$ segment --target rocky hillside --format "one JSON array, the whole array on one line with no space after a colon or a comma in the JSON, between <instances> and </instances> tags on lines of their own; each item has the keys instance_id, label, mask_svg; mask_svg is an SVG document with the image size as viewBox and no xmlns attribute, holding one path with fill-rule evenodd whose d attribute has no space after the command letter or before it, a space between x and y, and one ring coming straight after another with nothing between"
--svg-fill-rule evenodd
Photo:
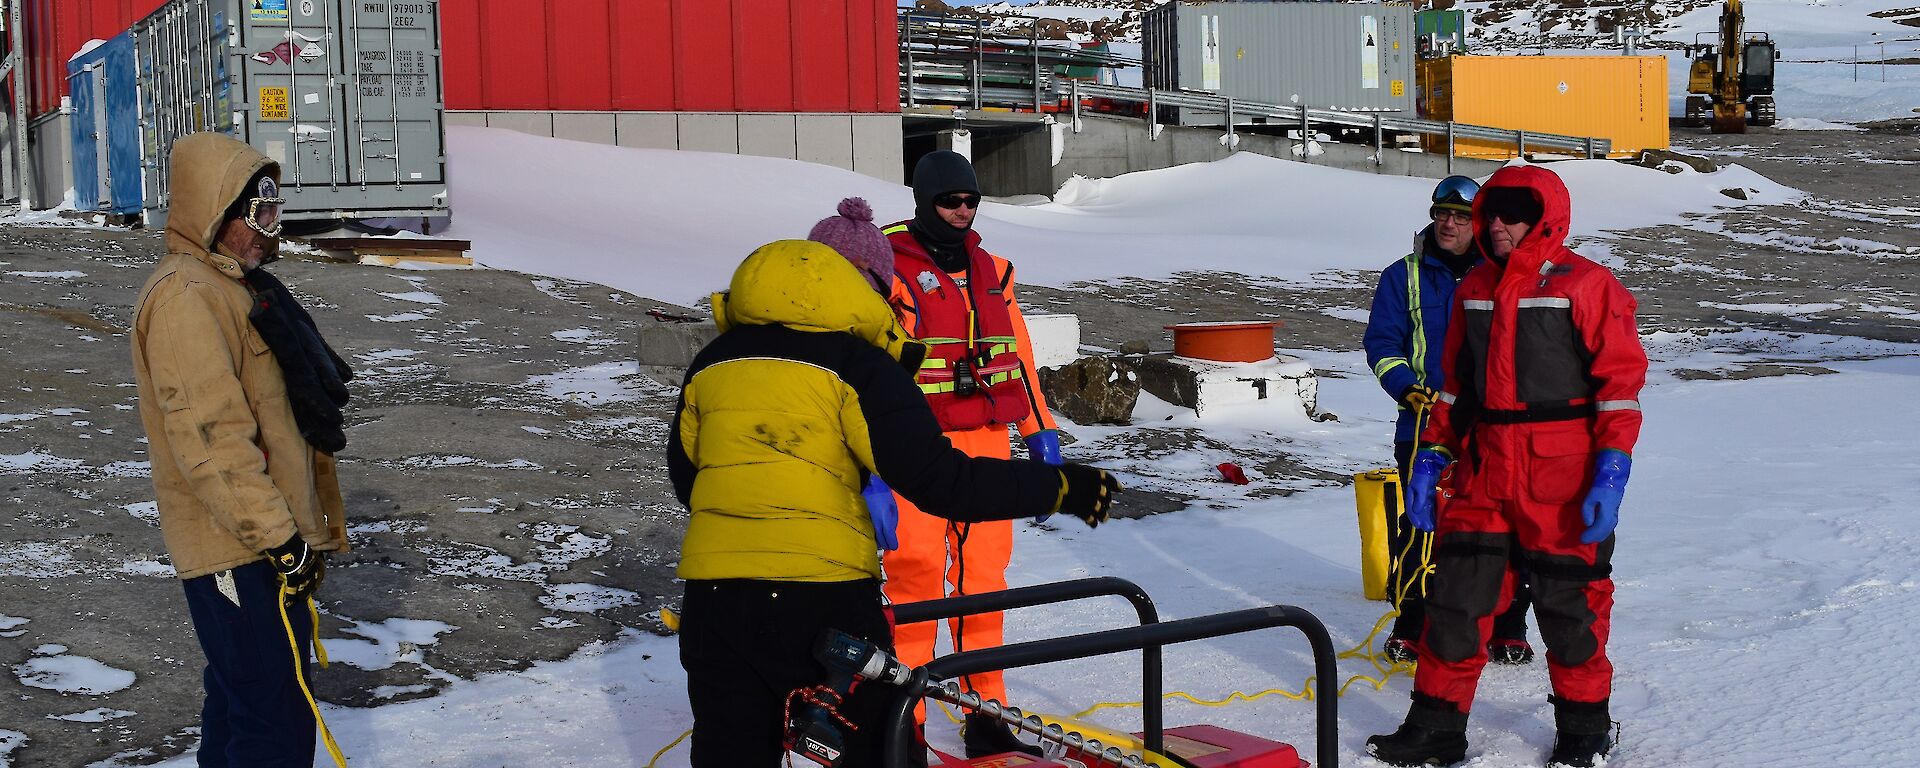
<instances>
[{"instance_id":1,"label":"rocky hillside","mask_svg":"<svg viewBox=\"0 0 1920 768\"><path fill-rule=\"evenodd\" d=\"M1719 0L1654 0L1650 2L1626 2L1615 0L1433 0L1431 8L1463 8L1471 20L1470 35L1475 48L1492 51L1514 51L1533 48L1612 48L1615 27L1641 28L1657 35L1668 28L1672 19ZM1007 31L1026 30L1030 18L1039 18L1043 37L1055 39L1103 39L1121 42L1139 41L1142 13L1165 0L1040 0L1030 3L1003 2L950 9L940 0L920 0L917 7L995 19ZM1899 16L1903 22L1920 26L1920 8L1877 13ZM1649 44L1653 47L1676 46L1677 42Z\"/></svg>"}]
</instances>

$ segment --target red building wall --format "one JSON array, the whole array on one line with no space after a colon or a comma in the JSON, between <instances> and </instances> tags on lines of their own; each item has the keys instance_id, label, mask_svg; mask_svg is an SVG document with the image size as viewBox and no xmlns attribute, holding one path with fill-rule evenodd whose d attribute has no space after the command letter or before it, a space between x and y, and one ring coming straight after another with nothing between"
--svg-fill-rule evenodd
<instances>
[{"instance_id":1,"label":"red building wall","mask_svg":"<svg viewBox=\"0 0 1920 768\"><path fill-rule=\"evenodd\" d=\"M443 66L448 109L465 110L898 112L899 106L894 2L877 0L442 0Z\"/></svg>"},{"instance_id":2,"label":"red building wall","mask_svg":"<svg viewBox=\"0 0 1920 768\"><path fill-rule=\"evenodd\" d=\"M899 111L894 0L439 0L442 26L443 77L447 109L462 110L837 112L878 113ZM67 92L66 60L89 39L112 37L164 4L164 0L28 0L25 10L31 73L30 107L35 116L54 110Z\"/></svg>"}]
</instances>

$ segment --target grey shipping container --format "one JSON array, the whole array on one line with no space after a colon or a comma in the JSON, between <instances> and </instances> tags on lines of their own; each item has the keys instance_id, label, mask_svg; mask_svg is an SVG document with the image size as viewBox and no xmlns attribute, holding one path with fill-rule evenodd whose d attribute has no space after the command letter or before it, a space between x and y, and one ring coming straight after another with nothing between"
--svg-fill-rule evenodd
<instances>
[{"instance_id":1,"label":"grey shipping container","mask_svg":"<svg viewBox=\"0 0 1920 768\"><path fill-rule=\"evenodd\" d=\"M1197 91L1249 101L1352 111L1415 114L1413 7L1398 3L1269 2L1186 3L1172 1L1146 12L1143 25L1146 84L1154 89ZM1192 125L1220 125L1224 119L1221 112L1180 108L1177 122Z\"/></svg>"},{"instance_id":2,"label":"grey shipping container","mask_svg":"<svg viewBox=\"0 0 1920 768\"><path fill-rule=\"evenodd\" d=\"M385 0L174 0L134 25L146 211L149 222L162 222L169 198L167 157L176 138L209 129L232 134L279 162L288 220L447 216L438 1L392 2Z\"/></svg>"}]
</instances>

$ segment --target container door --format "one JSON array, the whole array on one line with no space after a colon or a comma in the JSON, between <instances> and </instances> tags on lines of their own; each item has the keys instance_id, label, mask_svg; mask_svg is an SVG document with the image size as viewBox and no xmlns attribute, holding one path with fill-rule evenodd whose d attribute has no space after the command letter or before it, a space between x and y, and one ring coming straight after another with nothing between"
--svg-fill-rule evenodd
<instances>
[{"instance_id":1,"label":"container door","mask_svg":"<svg viewBox=\"0 0 1920 768\"><path fill-rule=\"evenodd\" d=\"M110 51L105 60L102 100L105 105L107 122L103 130L106 138L105 166L111 192L113 213L124 215L139 213L143 203L141 140L138 121L141 109L136 82L134 53L131 36L124 34L109 42Z\"/></svg>"},{"instance_id":2,"label":"container door","mask_svg":"<svg viewBox=\"0 0 1920 768\"><path fill-rule=\"evenodd\" d=\"M174 140L199 131L234 132L233 98L228 85L228 29L226 5L187 1L172 3L141 22L134 29L141 108L140 113L142 161L146 179L144 203L149 209L163 210L170 201L166 165Z\"/></svg>"},{"instance_id":3,"label":"container door","mask_svg":"<svg viewBox=\"0 0 1920 768\"><path fill-rule=\"evenodd\" d=\"M99 97L100 61L94 59L86 62L72 62L68 76L68 84L73 110L69 127L75 204L77 210L90 211L103 207L108 200L105 174L104 153L99 150L104 137L104 102Z\"/></svg>"},{"instance_id":4,"label":"container door","mask_svg":"<svg viewBox=\"0 0 1920 768\"><path fill-rule=\"evenodd\" d=\"M351 139L340 130L344 120L339 97L346 56L343 50L338 4L325 0L243 0L235 10L241 43L237 58L243 97L250 105L244 139L281 165L281 183L290 219L300 213L330 207L331 193L352 182L347 164Z\"/></svg>"},{"instance_id":5,"label":"container door","mask_svg":"<svg viewBox=\"0 0 1920 768\"><path fill-rule=\"evenodd\" d=\"M350 11L348 22L349 87L344 95L352 121L348 129L353 145L351 176L357 184L371 189L383 185L397 193L407 186L439 186L444 180L437 3L424 1L340 0ZM421 204L417 200L405 203L376 196L369 200L390 207Z\"/></svg>"}]
</instances>

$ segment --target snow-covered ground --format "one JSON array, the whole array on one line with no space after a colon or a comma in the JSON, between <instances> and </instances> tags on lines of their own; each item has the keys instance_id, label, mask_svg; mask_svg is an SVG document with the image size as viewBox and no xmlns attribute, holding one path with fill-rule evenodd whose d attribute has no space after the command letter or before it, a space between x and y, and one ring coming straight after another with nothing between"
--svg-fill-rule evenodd
<instances>
[{"instance_id":1,"label":"snow-covered ground","mask_svg":"<svg viewBox=\"0 0 1920 768\"><path fill-rule=\"evenodd\" d=\"M688 305L723 287L737 262L758 245L781 238L801 238L845 196L865 196L882 224L911 217L910 190L829 166L750 156L624 148L539 138L500 129L451 127L448 132L458 216L446 235L472 240L475 261L493 267L595 282L647 296ZM1047 205L984 204L980 227L1002 253L1061 254L1019 263L1022 282L1054 285L1121 277L1161 278L1185 271L1224 270L1303 280L1320 271L1378 268L1379 254L1404 251L1411 233L1368 223L1372 211L1421 209L1432 185L1428 179L1367 175L1242 152L1221 161L1129 174L1111 179L1073 179ZM1792 201L1796 193L1739 167L1680 175L1607 161L1555 163L1579 204L1572 222L1575 235L1680 222L1682 213ZM1724 189L1747 189L1745 202L1721 194ZM528 226L528 206L549 212Z\"/></svg>"}]
</instances>

